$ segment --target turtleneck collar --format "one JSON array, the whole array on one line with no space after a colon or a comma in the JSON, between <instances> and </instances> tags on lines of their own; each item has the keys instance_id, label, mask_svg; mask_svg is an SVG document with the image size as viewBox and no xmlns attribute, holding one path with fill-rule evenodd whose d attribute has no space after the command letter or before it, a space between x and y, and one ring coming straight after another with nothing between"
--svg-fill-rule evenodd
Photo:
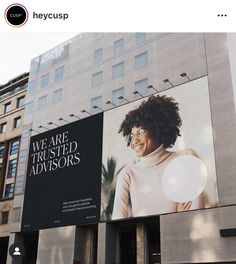
<instances>
[{"instance_id":1,"label":"turtleneck collar","mask_svg":"<svg viewBox=\"0 0 236 264\"><path fill-rule=\"evenodd\" d=\"M140 158L140 166L144 168L156 166L160 164L167 158L171 155L171 152L166 151L162 143L162 145L152 152L145 156L141 157Z\"/></svg>"}]
</instances>

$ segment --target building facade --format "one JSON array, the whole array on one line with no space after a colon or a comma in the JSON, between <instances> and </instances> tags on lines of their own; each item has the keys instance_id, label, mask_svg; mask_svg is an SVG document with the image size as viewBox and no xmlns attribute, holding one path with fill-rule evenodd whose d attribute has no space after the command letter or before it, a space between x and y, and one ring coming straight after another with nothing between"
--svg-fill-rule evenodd
<instances>
[{"instance_id":1,"label":"building facade","mask_svg":"<svg viewBox=\"0 0 236 264\"><path fill-rule=\"evenodd\" d=\"M13 211L14 220L11 226L10 245L20 240L24 243L26 254L22 263L35 263L39 264L64 263L109 264L144 263L236 263L235 247L236 239L234 235L236 214L235 199L236 178L235 180L236 163L235 139L236 134L235 98L236 90L236 60L234 47L236 42L236 35L224 33L91 33L81 34L32 60L30 70L20 152L21 165L17 173ZM29 233L21 233L21 218L24 205L24 196L28 155L31 136L112 108L136 100L140 97L180 87L185 83L190 83L202 78L207 78L212 126L218 201L212 208L191 211L114 221L102 221L88 225L77 225L44 229ZM7 264L12 263L12 258L8 256Z\"/></svg>"},{"instance_id":2,"label":"building facade","mask_svg":"<svg viewBox=\"0 0 236 264\"><path fill-rule=\"evenodd\" d=\"M29 73L25 73L11 80L5 84L0 86L0 162L0 238L1 258L0 262L6 262L8 243L11 228L9 227L12 220L12 211L14 194L16 173L17 172L18 158L21 134L23 123L23 115L25 103L25 97Z\"/></svg>"}]
</instances>

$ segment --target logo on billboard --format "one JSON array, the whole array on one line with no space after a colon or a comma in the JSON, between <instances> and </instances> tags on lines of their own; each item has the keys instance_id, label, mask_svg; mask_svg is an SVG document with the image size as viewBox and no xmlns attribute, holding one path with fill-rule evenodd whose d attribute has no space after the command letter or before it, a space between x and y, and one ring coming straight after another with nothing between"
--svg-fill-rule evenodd
<instances>
[{"instance_id":1,"label":"logo on billboard","mask_svg":"<svg viewBox=\"0 0 236 264\"><path fill-rule=\"evenodd\" d=\"M20 27L24 25L27 21L29 16L26 7L21 4L17 3L15 3L11 5L7 7L7 8L5 11L5 19L8 24L13 27Z\"/></svg>"}]
</instances>

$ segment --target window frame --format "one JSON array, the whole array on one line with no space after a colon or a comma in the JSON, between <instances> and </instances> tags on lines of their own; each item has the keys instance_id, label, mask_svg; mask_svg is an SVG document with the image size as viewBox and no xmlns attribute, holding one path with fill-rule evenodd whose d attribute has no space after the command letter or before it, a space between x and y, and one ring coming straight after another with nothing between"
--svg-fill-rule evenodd
<instances>
[{"instance_id":1,"label":"window frame","mask_svg":"<svg viewBox=\"0 0 236 264\"><path fill-rule=\"evenodd\" d=\"M49 73L47 73L43 75L40 77L40 89L44 89L49 86L49 76L50 78ZM44 79L45 77L45 80L48 80L46 81L45 82L44 84Z\"/></svg>"},{"instance_id":2,"label":"window frame","mask_svg":"<svg viewBox=\"0 0 236 264\"><path fill-rule=\"evenodd\" d=\"M1 214L1 220L0 224L3 225L8 224L9 220L9 211L2 211Z\"/></svg>"},{"instance_id":3,"label":"window frame","mask_svg":"<svg viewBox=\"0 0 236 264\"><path fill-rule=\"evenodd\" d=\"M148 83L148 77L141 79L135 82L134 85L134 89L141 93L141 94L146 95L148 92L148 87L147 89ZM137 84L142 82L146 81L147 81L147 86L146 84L145 88L146 86L145 91L141 91L140 88L137 88Z\"/></svg>"},{"instance_id":4,"label":"window frame","mask_svg":"<svg viewBox=\"0 0 236 264\"><path fill-rule=\"evenodd\" d=\"M124 89L125 91L124 86L121 87L116 89L112 91L112 103L114 103L116 105L121 105L124 101L124 99L118 99L119 95L117 98L113 98L115 93L122 90L123 92L121 96L125 97L124 96Z\"/></svg>"},{"instance_id":5,"label":"window frame","mask_svg":"<svg viewBox=\"0 0 236 264\"><path fill-rule=\"evenodd\" d=\"M4 122L0 124L0 134L2 134L6 132L7 130L7 122Z\"/></svg>"},{"instance_id":6,"label":"window frame","mask_svg":"<svg viewBox=\"0 0 236 264\"><path fill-rule=\"evenodd\" d=\"M13 121L13 129L19 128L21 124L22 117L20 116L16 117L15 117ZM18 122L18 121L20 121L19 125Z\"/></svg>"},{"instance_id":7,"label":"window frame","mask_svg":"<svg viewBox=\"0 0 236 264\"><path fill-rule=\"evenodd\" d=\"M37 110L39 110L43 109L47 107L47 95L44 95L38 98ZM40 103L43 98L46 98L45 102L46 103L40 106Z\"/></svg>"},{"instance_id":8,"label":"window frame","mask_svg":"<svg viewBox=\"0 0 236 264\"><path fill-rule=\"evenodd\" d=\"M121 62L116 64L112 66L112 80L113 80L123 77L125 73L125 66L124 61ZM120 72L117 70L119 68L117 67L121 65L123 65L122 68L121 74L117 74Z\"/></svg>"},{"instance_id":9,"label":"window frame","mask_svg":"<svg viewBox=\"0 0 236 264\"><path fill-rule=\"evenodd\" d=\"M93 54L93 63L96 64L97 64L103 61L103 48L98 48L100 49L95 50ZM99 53L97 52L101 52L101 54L96 55L96 53Z\"/></svg>"},{"instance_id":10,"label":"window frame","mask_svg":"<svg viewBox=\"0 0 236 264\"><path fill-rule=\"evenodd\" d=\"M17 98L16 108L19 108L25 106L25 95L21 96ZM20 103L23 98L23 103L21 106Z\"/></svg>"},{"instance_id":11,"label":"window frame","mask_svg":"<svg viewBox=\"0 0 236 264\"><path fill-rule=\"evenodd\" d=\"M54 82L56 83L63 80L64 76L64 66L61 66L55 69L54 78Z\"/></svg>"},{"instance_id":12,"label":"window frame","mask_svg":"<svg viewBox=\"0 0 236 264\"><path fill-rule=\"evenodd\" d=\"M52 104L55 104L62 101L63 90L61 87L60 89L56 89L58 90L53 91L52 96ZM59 100L57 99L56 94L59 93L60 91L60 96Z\"/></svg>"},{"instance_id":13,"label":"window frame","mask_svg":"<svg viewBox=\"0 0 236 264\"><path fill-rule=\"evenodd\" d=\"M135 44L138 45L142 44L143 43L147 40L147 33L145 32L136 32L135 35ZM140 37L143 36L145 37Z\"/></svg>"},{"instance_id":14,"label":"window frame","mask_svg":"<svg viewBox=\"0 0 236 264\"><path fill-rule=\"evenodd\" d=\"M17 158L13 159L10 159L8 163L6 177L7 179L11 179L16 177L17 169L17 160L18 162Z\"/></svg>"},{"instance_id":15,"label":"window frame","mask_svg":"<svg viewBox=\"0 0 236 264\"><path fill-rule=\"evenodd\" d=\"M115 41L114 40L113 47L113 51L114 55L118 55L122 53L124 50L124 40L125 39L121 38L119 39ZM120 42L123 44L121 45L117 45L116 47L117 42L118 43ZM120 50L120 46L122 47Z\"/></svg>"},{"instance_id":16,"label":"window frame","mask_svg":"<svg viewBox=\"0 0 236 264\"><path fill-rule=\"evenodd\" d=\"M144 52L135 56L135 70L141 69L147 67L148 63L148 52L146 52L148 51ZM143 56L146 55L144 58L145 58L144 64L143 62L142 64L140 63L142 56ZM141 59L140 60L140 61L137 60Z\"/></svg>"},{"instance_id":17,"label":"window frame","mask_svg":"<svg viewBox=\"0 0 236 264\"><path fill-rule=\"evenodd\" d=\"M8 102L4 104L3 114L6 114L12 111L11 106L11 102ZM10 107L10 109L7 108Z\"/></svg>"},{"instance_id":18,"label":"window frame","mask_svg":"<svg viewBox=\"0 0 236 264\"><path fill-rule=\"evenodd\" d=\"M18 138L17 140L11 141L10 145L10 149L9 154L10 156L15 155L19 153L20 145L20 141ZM17 149L16 147L17 150L15 154L15 151L15 146L17 146ZM14 143L18 143L16 144L14 146Z\"/></svg>"},{"instance_id":19,"label":"window frame","mask_svg":"<svg viewBox=\"0 0 236 264\"><path fill-rule=\"evenodd\" d=\"M99 86L103 84L103 71L98 71L100 72L97 72L93 74L92 73L91 83L91 87L94 88ZM97 83L97 80L95 84L95 76L97 76L101 75L100 82Z\"/></svg>"},{"instance_id":20,"label":"window frame","mask_svg":"<svg viewBox=\"0 0 236 264\"><path fill-rule=\"evenodd\" d=\"M92 112L97 112L101 110L99 109L100 108L102 109L102 95L98 96L97 96L90 99L90 107ZM94 104L91 102L95 101L98 100L99 104ZM98 108L97 109L95 108L92 107L96 105L97 106L100 107Z\"/></svg>"},{"instance_id":21,"label":"window frame","mask_svg":"<svg viewBox=\"0 0 236 264\"><path fill-rule=\"evenodd\" d=\"M5 199L12 198L14 197L14 193L15 187L14 181L13 183L8 183L5 185L4 194L3 198ZM6 196L6 192L8 188L6 187L10 186L9 190L9 194L10 195Z\"/></svg>"}]
</instances>

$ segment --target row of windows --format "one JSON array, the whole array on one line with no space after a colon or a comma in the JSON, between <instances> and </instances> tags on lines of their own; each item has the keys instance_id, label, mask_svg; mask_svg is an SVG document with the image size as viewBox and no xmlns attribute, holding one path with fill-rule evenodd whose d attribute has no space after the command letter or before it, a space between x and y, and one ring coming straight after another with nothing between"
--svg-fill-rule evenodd
<instances>
[{"instance_id":1,"label":"row of windows","mask_svg":"<svg viewBox=\"0 0 236 264\"><path fill-rule=\"evenodd\" d=\"M21 116L14 118L13 123L13 129L20 127L21 123ZM7 122L3 122L5 123L1 123L0 126L0 134L3 133L5 133L7 130Z\"/></svg>"},{"instance_id":2,"label":"row of windows","mask_svg":"<svg viewBox=\"0 0 236 264\"><path fill-rule=\"evenodd\" d=\"M64 74L64 66L60 66L62 67L56 69L55 72L54 77L54 81L55 83L60 81L63 80ZM42 89L46 88L49 84L49 77L50 77L49 73L45 74L46 75L41 76L40 81L40 88ZM30 82L29 82L27 91L28 93L28 95L33 95L35 93L36 87L36 81L32 81Z\"/></svg>"},{"instance_id":3,"label":"row of windows","mask_svg":"<svg viewBox=\"0 0 236 264\"><path fill-rule=\"evenodd\" d=\"M148 78L146 78L135 82L134 87L136 89L133 89L139 92L139 93L143 95L147 94L148 90ZM112 99L111 103L115 104L113 105L118 105L122 103L123 103L123 99L120 98L124 97L124 87L122 87L113 91L112 92ZM92 111L96 110L96 107L101 108L102 108L102 96L98 96L91 99L91 109Z\"/></svg>"},{"instance_id":4,"label":"row of windows","mask_svg":"<svg viewBox=\"0 0 236 264\"><path fill-rule=\"evenodd\" d=\"M147 64L147 53L148 52L135 56L135 69L144 68ZM124 75L124 62L121 63L113 66L113 70L112 77L114 79ZM123 52L124 48L124 42L123 38L119 39L114 42L114 54L117 55ZM55 70L54 79L55 83L64 79L64 66L61 66ZM94 74L92 77L92 87L99 86L102 82L102 72L101 72ZM40 81L40 88L42 89L46 88L49 84L50 75L48 73L41 76ZM96 64L102 61L103 59L103 49L101 48L94 51L94 63ZM136 44L139 44L145 41L146 41L146 33L136 33ZM33 81L28 84L28 94L30 95L34 94L36 87L36 83L37 82ZM99 38L103 37L104 33L94 33L95 39L99 39Z\"/></svg>"},{"instance_id":5,"label":"row of windows","mask_svg":"<svg viewBox=\"0 0 236 264\"><path fill-rule=\"evenodd\" d=\"M138 91L139 93L143 95L147 94L148 88L147 89L148 83L148 78L144 78L144 79L138 81L134 83L134 90ZM124 86L112 91L112 102L113 104L118 105L122 103L123 101L119 99L120 96L124 96ZM48 104L48 99L47 95L45 95L38 98L37 109L39 110L45 108ZM59 90L54 91L52 95L52 103L54 104L60 102L62 99L62 89L57 89ZM101 96L97 96L99 97L92 98L91 101L91 109L93 109L93 106L102 107L102 103ZM26 108L26 113L31 113L33 110L33 102L28 102Z\"/></svg>"},{"instance_id":6,"label":"row of windows","mask_svg":"<svg viewBox=\"0 0 236 264\"><path fill-rule=\"evenodd\" d=\"M116 40L113 45L113 51L114 55L118 55L122 53L124 50L124 42L123 38ZM101 48L99 49L98 49L94 51L93 60L94 64L100 63L103 59L103 49Z\"/></svg>"},{"instance_id":7,"label":"row of windows","mask_svg":"<svg viewBox=\"0 0 236 264\"><path fill-rule=\"evenodd\" d=\"M61 67L55 70L54 81L55 83L63 79L64 73L64 66ZM40 83L40 87L41 89L46 88L49 84L49 73L46 74L42 76L41 75Z\"/></svg>"},{"instance_id":8,"label":"row of windows","mask_svg":"<svg viewBox=\"0 0 236 264\"><path fill-rule=\"evenodd\" d=\"M19 108L25 105L25 96L20 96L22 97L17 98L16 107L17 108ZM13 103L9 102L5 104L4 103L3 114L5 114L13 110L12 108L12 104Z\"/></svg>"},{"instance_id":9,"label":"row of windows","mask_svg":"<svg viewBox=\"0 0 236 264\"><path fill-rule=\"evenodd\" d=\"M5 185L4 189L3 198L12 198L14 194L14 183L13 181L16 176L17 170L17 163L18 159L16 155L19 153L20 141L19 139L18 139L11 142L10 143L7 162L5 177ZM0 159L3 163L3 157L5 154L6 149L6 145L0 145Z\"/></svg>"},{"instance_id":10,"label":"row of windows","mask_svg":"<svg viewBox=\"0 0 236 264\"><path fill-rule=\"evenodd\" d=\"M61 101L62 101L62 89L57 89L59 90L55 90L52 94L52 104L55 104ZM38 98L37 109L40 110L46 107L48 103L48 100L47 95L45 95ZM33 110L33 102L28 102L26 106L26 113L31 113Z\"/></svg>"},{"instance_id":11,"label":"row of windows","mask_svg":"<svg viewBox=\"0 0 236 264\"><path fill-rule=\"evenodd\" d=\"M135 34L135 44L138 45L146 41L146 33L144 32L138 32L136 33ZM103 38L104 37L104 33L96 32L98 33L94 33L94 39L95 41Z\"/></svg>"},{"instance_id":12,"label":"row of windows","mask_svg":"<svg viewBox=\"0 0 236 264\"><path fill-rule=\"evenodd\" d=\"M65 43L63 44L58 46L52 50L49 51L45 53L31 61L30 70L30 76L35 75L35 74L44 70L44 71L57 64L60 63L69 57L70 43Z\"/></svg>"},{"instance_id":13,"label":"row of windows","mask_svg":"<svg viewBox=\"0 0 236 264\"><path fill-rule=\"evenodd\" d=\"M121 77L124 76L125 72L125 63L123 62L121 62L117 64L112 66L112 78L113 80ZM148 64L148 56L147 52L145 52L136 56L135 57L135 69L140 69L146 67ZM93 88L103 84L103 71L102 71L95 73L93 75L92 74L91 85Z\"/></svg>"},{"instance_id":14,"label":"row of windows","mask_svg":"<svg viewBox=\"0 0 236 264\"><path fill-rule=\"evenodd\" d=\"M114 55L118 55L122 53L124 50L124 43L123 39L120 39L114 42L113 51ZM103 61L103 50L104 49L100 48L96 50L95 49L93 56L93 60L94 64L95 64L99 63ZM135 59L137 57L136 55ZM136 66L135 69L137 69Z\"/></svg>"}]
</instances>

